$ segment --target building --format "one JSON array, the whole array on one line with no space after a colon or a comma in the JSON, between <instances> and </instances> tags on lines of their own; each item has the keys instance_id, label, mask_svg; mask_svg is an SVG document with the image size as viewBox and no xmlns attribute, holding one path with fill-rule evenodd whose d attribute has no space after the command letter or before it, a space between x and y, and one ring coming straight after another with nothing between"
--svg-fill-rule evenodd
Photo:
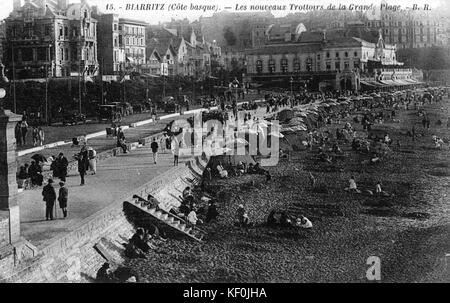
<instances>
[{"instance_id":1,"label":"building","mask_svg":"<svg viewBox=\"0 0 450 303\"><path fill-rule=\"evenodd\" d=\"M366 16L369 18L365 21L365 25L370 28L381 28L384 36L387 43L397 44L398 48L428 48L436 46L449 46L448 41L448 11L432 10L413 10L408 8L395 11L393 10L381 10L378 8ZM384 0L381 4L387 4Z\"/></svg>"},{"instance_id":2,"label":"building","mask_svg":"<svg viewBox=\"0 0 450 303\"><path fill-rule=\"evenodd\" d=\"M68 0L60 0L56 1L48 0L27 0L22 6L19 0L14 0L14 8L10 15L5 20L5 32L4 55L7 68L9 72L8 76L12 79L13 64L16 79L40 78L49 77L64 77L81 74L85 76L93 76L98 72L97 51L96 20L91 17L91 7L83 1L77 4L68 4Z\"/></svg>"},{"instance_id":3,"label":"building","mask_svg":"<svg viewBox=\"0 0 450 303\"><path fill-rule=\"evenodd\" d=\"M5 42L6 33L6 29L5 22L4 21L0 21L0 63L4 62L3 61L3 45Z\"/></svg>"},{"instance_id":4,"label":"building","mask_svg":"<svg viewBox=\"0 0 450 303\"><path fill-rule=\"evenodd\" d=\"M141 66L146 64L146 28L147 24L145 22L137 20L123 18L119 18L119 23L118 27L119 33L119 47L124 49L125 57L124 69L126 73L135 72L141 72Z\"/></svg>"},{"instance_id":5,"label":"building","mask_svg":"<svg viewBox=\"0 0 450 303\"><path fill-rule=\"evenodd\" d=\"M177 54L174 48L170 42L164 39L160 40L156 38L151 38L147 43L147 56L146 60L147 68L146 73L153 75L160 75L164 74L167 76L174 76L177 71Z\"/></svg>"},{"instance_id":6,"label":"building","mask_svg":"<svg viewBox=\"0 0 450 303\"><path fill-rule=\"evenodd\" d=\"M168 28L164 26L152 26L148 27L147 40L151 42L151 47L147 49L152 52L155 48L159 49L158 54L165 52L165 56L168 60L169 74L172 73L172 54L174 51L173 73L181 76L192 77L199 79L203 79L211 75L212 57L215 61L217 66L221 60L221 52L220 48L216 42L211 43L206 41L198 29L198 26L189 26L185 19L178 22L174 21L167 23L175 28ZM147 61L152 60L154 62L156 55L153 58L147 57ZM213 54L211 57L211 51Z\"/></svg>"},{"instance_id":7,"label":"building","mask_svg":"<svg viewBox=\"0 0 450 303\"><path fill-rule=\"evenodd\" d=\"M287 34L284 40L279 39L262 47L246 50L246 60L247 72L244 82L282 87L293 83L297 88L305 86L314 89L360 90L361 86L361 78L374 77L379 69L397 68L403 64L396 60L396 46L385 43L380 30L377 37L375 33L370 31L355 33L345 31L319 32L301 32L298 37L291 35L289 40ZM272 35L269 29L268 36ZM275 33L276 38L279 33Z\"/></svg>"},{"instance_id":8,"label":"building","mask_svg":"<svg viewBox=\"0 0 450 303\"><path fill-rule=\"evenodd\" d=\"M98 20L98 37L97 41L98 45L98 61L102 75L119 75L122 68L125 62L124 49L120 47L119 40L119 16L116 14L101 14L95 9L94 17Z\"/></svg>"}]
</instances>

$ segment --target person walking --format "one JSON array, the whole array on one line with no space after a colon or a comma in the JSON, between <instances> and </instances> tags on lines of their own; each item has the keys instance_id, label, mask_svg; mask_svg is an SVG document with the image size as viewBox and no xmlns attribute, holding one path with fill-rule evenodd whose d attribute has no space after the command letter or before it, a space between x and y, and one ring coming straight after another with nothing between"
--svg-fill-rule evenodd
<instances>
[{"instance_id":1,"label":"person walking","mask_svg":"<svg viewBox=\"0 0 450 303\"><path fill-rule=\"evenodd\" d=\"M174 157L174 166L178 166L179 154L179 150L181 143L176 140L176 137L175 140L172 144L172 150Z\"/></svg>"},{"instance_id":2,"label":"person walking","mask_svg":"<svg viewBox=\"0 0 450 303\"><path fill-rule=\"evenodd\" d=\"M54 170L54 177L59 177L62 182L66 182L68 164L69 164L67 159L61 151L55 161L56 175Z\"/></svg>"},{"instance_id":3,"label":"person walking","mask_svg":"<svg viewBox=\"0 0 450 303\"><path fill-rule=\"evenodd\" d=\"M20 122L18 122L15 127L15 137L17 145L18 146L22 146L22 139L21 130L21 126Z\"/></svg>"},{"instance_id":4,"label":"person walking","mask_svg":"<svg viewBox=\"0 0 450 303\"><path fill-rule=\"evenodd\" d=\"M38 140L41 147L44 144L45 136L44 130L39 125L38 130Z\"/></svg>"},{"instance_id":5,"label":"person walking","mask_svg":"<svg viewBox=\"0 0 450 303\"><path fill-rule=\"evenodd\" d=\"M26 145L26 137L28 130L28 125L25 119L24 118L21 122L20 126L21 128L22 141L22 145Z\"/></svg>"},{"instance_id":6,"label":"person walking","mask_svg":"<svg viewBox=\"0 0 450 303\"><path fill-rule=\"evenodd\" d=\"M168 137L166 133L164 133L164 135L160 138L159 143L161 149L161 153L165 153L166 149L166 141L167 137Z\"/></svg>"},{"instance_id":7,"label":"person walking","mask_svg":"<svg viewBox=\"0 0 450 303\"><path fill-rule=\"evenodd\" d=\"M96 156L96 152L92 147L88 147L88 152L89 170L91 170L93 173L94 176L96 173L96 167L97 161Z\"/></svg>"},{"instance_id":8,"label":"person walking","mask_svg":"<svg viewBox=\"0 0 450 303\"><path fill-rule=\"evenodd\" d=\"M33 126L32 130L32 134L33 146L36 147L39 141L39 134L38 130L36 126Z\"/></svg>"},{"instance_id":9,"label":"person walking","mask_svg":"<svg viewBox=\"0 0 450 303\"><path fill-rule=\"evenodd\" d=\"M47 184L43 189L42 193L43 199L46 203L46 220L53 220L53 207L55 203L56 199L56 194L55 190L52 185L53 181L52 179L49 179Z\"/></svg>"},{"instance_id":10,"label":"person walking","mask_svg":"<svg viewBox=\"0 0 450 303\"><path fill-rule=\"evenodd\" d=\"M65 182L61 182L59 183L60 187L58 197L58 199L59 205L63 213L63 218L66 218L67 216L67 210L68 194L68 190L65 186Z\"/></svg>"},{"instance_id":11,"label":"person walking","mask_svg":"<svg viewBox=\"0 0 450 303\"><path fill-rule=\"evenodd\" d=\"M154 137L150 147L151 147L153 155L153 158L154 164L157 164L158 152L159 145L158 144L156 141L156 137Z\"/></svg>"},{"instance_id":12,"label":"person walking","mask_svg":"<svg viewBox=\"0 0 450 303\"><path fill-rule=\"evenodd\" d=\"M80 175L81 181L80 186L84 186L85 184L85 179L84 179L86 172L86 160L85 155L84 153L80 153L77 158L78 164L78 171Z\"/></svg>"}]
</instances>

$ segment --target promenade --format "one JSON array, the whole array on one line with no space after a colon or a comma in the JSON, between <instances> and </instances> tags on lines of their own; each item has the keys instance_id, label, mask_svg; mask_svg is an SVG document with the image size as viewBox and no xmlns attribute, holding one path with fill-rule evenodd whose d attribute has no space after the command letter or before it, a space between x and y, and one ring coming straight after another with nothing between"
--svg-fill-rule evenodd
<instances>
[{"instance_id":1,"label":"promenade","mask_svg":"<svg viewBox=\"0 0 450 303\"><path fill-rule=\"evenodd\" d=\"M57 237L74 230L83 220L91 216L117 201L127 193L131 192L151 181L173 167L173 154L169 151L159 153L158 164L154 164L149 144L133 150L129 153L105 159L97 162L97 172L94 176L89 173L85 178L85 185L80 187L80 177L77 171L70 171L65 184L69 191L68 217L63 219L61 209L56 201L56 219L52 221L45 221L45 203L42 199L42 187L22 191L17 195L20 207L21 229L22 236L39 248L45 247ZM168 119L134 128L125 129L125 135L129 143L159 132L172 119ZM116 147L116 139L102 136L87 140L88 144L99 152ZM63 150L69 161L73 160L72 155L80 151L80 147L72 147L68 145L44 150L40 153L46 155L56 155ZM182 165L193 156L180 156L179 165ZM262 118L265 114L265 108L260 107L255 115ZM29 161L30 154L20 157L20 162ZM54 189L59 190L59 179L55 178ZM188 116L184 115L179 118Z\"/></svg>"}]
</instances>

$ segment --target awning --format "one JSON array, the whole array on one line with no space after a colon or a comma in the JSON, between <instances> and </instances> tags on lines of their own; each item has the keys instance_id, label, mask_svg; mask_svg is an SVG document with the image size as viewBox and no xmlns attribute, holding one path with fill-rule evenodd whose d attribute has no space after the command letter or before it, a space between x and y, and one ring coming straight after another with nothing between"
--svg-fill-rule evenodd
<instances>
[{"instance_id":1,"label":"awning","mask_svg":"<svg viewBox=\"0 0 450 303\"><path fill-rule=\"evenodd\" d=\"M365 81L361 80L360 83L367 86L376 86L374 84L367 81Z\"/></svg>"},{"instance_id":2,"label":"awning","mask_svg":"<svg viewBox=\"0 0 450 303\"><path fill-rule=\"evenodd\" d=\"M143 74L140 76L151 78L160 78L160 76L150 74L146 73L144 74Z\"/></svg>"},{"instance_id":3,"label":"awning","mask_svg":"<svg viewBox=\"0 0 450 303\"><path fill-rule=\"evenodd\" d=\"M381 83L389 86L396 86L399 85L392 80L380 80Z\"/></svg>"}]
</instances>

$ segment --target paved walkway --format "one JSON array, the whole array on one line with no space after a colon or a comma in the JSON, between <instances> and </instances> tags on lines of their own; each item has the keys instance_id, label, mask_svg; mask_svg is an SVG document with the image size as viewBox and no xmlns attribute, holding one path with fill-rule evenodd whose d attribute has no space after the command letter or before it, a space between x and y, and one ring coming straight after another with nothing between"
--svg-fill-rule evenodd
<instances>
[{"instance_id":1,"label":"paved walkway","mask_svg":"<svg viewBox=\"0 0 450 303\"><path fill-rule=\"evenodd\" d=\"M173 158L172 153L160 154L157 165L153 164L152 154L148 145L134 150L130 153L112 157L98 163L97 168L97 174L85 176L85 186L80 186L80 178L78 174L73 173L68 176L66 184L69 191L68 218L63 219L61 210L57 204L57 218L52 221L45 221L45 204L42 200L42 187L31 190L27 190L19 194L19 198L22 235L36 246L42 247L51 242L52 238L65 232L71 231L71 227L116 201L126 193L141 186L173 167ZM58 191L58 178L53 186ZM181 158L179 166L188 158Z\"/></svg>"},{"instance_id":2,"label":"paved walkway","mask_svg":"<svg viewBox=\"0 0 450 303\"><path fill-rule=\"evenodd\" d=\"M97 175L86 175L86 185L80 187L80 178L77 173L71 172L67 179L66 185L69 191L68 218L62 220L62 212L57 204L57 218L52 221L45 221L45 204L42 200L42 187L21 192L18 197L20 209L22 235L33 244L38 247L44 247L51 242L54 237L70 231L75 226L83 220L119 199L126 193L130 192L147 183L173 166L173 156L171 152L159 155L158 165L153 164L151 151L148 145L134 150L129 153L106 159L97 163ZM146 125L126 130L125 134L129 142L137 141L138 139L159 131L169 120L165 120L159 125ZM117 141L113 138L98 137L89 140L88 144L99 151L114 147ZM64 149L60 147L43 151L44 155L57 154L61 149L70 159L73 154L79 151L79 147L73 148L65 145ZM263 117L265 113L265 108L259 108L257 117ZM180 157L180 165L191 157ZM58 178L53 186L58 191Z\"/></svg>"}]
</instances>

